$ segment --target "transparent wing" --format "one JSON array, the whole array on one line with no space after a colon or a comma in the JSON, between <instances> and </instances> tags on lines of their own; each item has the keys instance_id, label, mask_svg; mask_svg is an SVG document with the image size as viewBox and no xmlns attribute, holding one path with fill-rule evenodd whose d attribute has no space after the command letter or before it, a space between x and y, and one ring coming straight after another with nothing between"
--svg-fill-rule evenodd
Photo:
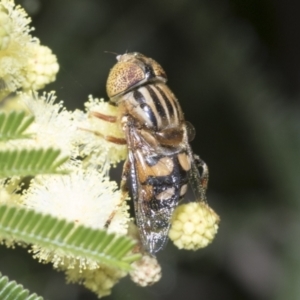
<instances>
[{"instance_id":1,"label":"transparent wing","mask_svg":"<svg viewBox=\"0 0 300 300\"><path fill-rule=\"evenodd\" d=\"M208 183L209 175L208 167L204 161L200 159L200 157L192 153L191 146L187 145L187 151L188 149L189 156L192 162L191 165L191 169L189 172L189 184L193 192L196 201L201 202L206 202L206 192ZM199 169L201 169L201 175L199 170Z\"/></svg>"},{"instance_id":2,"label":"transparent wing","mask_svg":"<svg viewBox=\"0 0 300 300\"><path fill-rule=\"evenodd\" d=\"M168 233L173 212L179 201L181 188L183 179L180 169L176 153L163 154L162 151L158 151L149 146L138 133L136 128L128 126L126 135L129 151L129 159L131 167L130 172L135 211L136 221L140 231L140 235L144 246L147 251L151 253L156 253L164 247L168 239ZM187 182L187 176L184 180Z\"/></svg>"}]
</instances>

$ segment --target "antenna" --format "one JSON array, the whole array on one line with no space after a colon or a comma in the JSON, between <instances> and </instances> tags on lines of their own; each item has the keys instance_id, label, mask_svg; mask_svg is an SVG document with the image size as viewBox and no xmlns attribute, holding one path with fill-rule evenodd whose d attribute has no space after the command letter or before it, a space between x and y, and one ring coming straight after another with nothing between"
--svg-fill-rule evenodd
<instances>
[{"instance_id":1,"label":"antenna","mask_svg":"<svg viewBox=\"0 0 300 300\"><path fill-rule=\"evenodd\" d=\"M119 54L115 52L109 51L104 51L104 53L115 54L113 55L118 56Z\"/></svg>"}]
</instances>

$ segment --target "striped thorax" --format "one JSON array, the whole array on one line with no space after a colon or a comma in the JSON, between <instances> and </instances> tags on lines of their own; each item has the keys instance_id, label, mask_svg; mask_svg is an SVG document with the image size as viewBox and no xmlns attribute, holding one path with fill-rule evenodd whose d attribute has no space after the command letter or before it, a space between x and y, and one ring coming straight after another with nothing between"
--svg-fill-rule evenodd
<instances>
[{"instance_id":1,"label":"striped thorax","mask_svg":"<svg viewBox=\"0 0 300 300\"><path fill-rule=\"evenodd\" d=\"M131 176L132 192L134 201L136 221L139 228L142 242L147 252L154 253L162 249L166 242L172 214L179 201L185 196L189 181L199 201L205 198L205 188L202 183L202 178L197 169L195 159L189 144L189 140L193 134L193 127L184 120L184 116L178 101L166 84L167 78L163 68L155 61L139 53L128 53L117 57L118 63L111 69L107 82L107 92L111 103L118 106L120 110L120 119L128 147L128 161L124 164L129 166L128 170L124 169L124 178Z\"/></svg>"}]
</instances>

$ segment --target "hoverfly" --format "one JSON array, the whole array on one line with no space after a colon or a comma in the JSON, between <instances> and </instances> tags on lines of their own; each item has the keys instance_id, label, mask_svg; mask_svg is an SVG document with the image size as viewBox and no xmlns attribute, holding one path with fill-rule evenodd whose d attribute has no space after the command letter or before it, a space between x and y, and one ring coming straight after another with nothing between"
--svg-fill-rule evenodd
<instances>
[{"instance_id":1,"label":"hoverfly","mask_svg":"<svg viewBox=\"0 0 300 300\"><path fill-rule=\"evenodd\" d=\"M185 121L183 113L177 99L166 84L167 78L163 69L156 61L136 52L117 56L118 61L110 71L107 82L107 93L110 99L110 104L118 106L120 113L120 117L116 118L98 113L93 115L109 122L120 122L125 135L125 142L128 148L128 157L124 165L121 186L122 191L127 189L126 181L130 176L135 212L136 222L140 232L141 240L146 251L153 254L162 249L166 243L171 220L174 209L184 197L190 184L198 201L205 201L205 194L208 178L208 170L206 164L193 154L189 142L194 138L194 130L191 124ZM109 141L121 144L120 140L110 136ZM198 167L202 167L202 175L198 172Z\"/></svg>"}]
</instances>

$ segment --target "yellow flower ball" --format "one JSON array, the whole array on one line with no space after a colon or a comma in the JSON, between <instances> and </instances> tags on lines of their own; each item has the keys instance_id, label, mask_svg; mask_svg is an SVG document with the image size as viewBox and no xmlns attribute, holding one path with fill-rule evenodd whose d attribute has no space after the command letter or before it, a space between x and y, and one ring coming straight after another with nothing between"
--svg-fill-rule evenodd
<instances>
[{"instance_id":1,"label":"yellow flower ball","mask_svg":"<svg viewBox=\"0 0 300 300\"><path fill-rule=\"evenodd\" d=\"M172 220L171 228L169 232L169 237L173 242L179 249L196 250L205 247L212 242L217 232L218 228L218 224L220 220L218 215L204 202L192 202L190 203L184 204L177 207L174 212Z\"/></svg>"},{"instance_id":2,"label":"yellow flower ball","mask_svg":"<svg viewBox=\"0 0 300 300\"><path fill-rule=\"evenodd\" d=\"M75 283L78 282L84 285L88 289L92 291L100 298L110 295L112 289L117 282L123 277L128 274L126 272L115 268L104 265L100 265L95 269L84 269L78 268L78 264L73 268L65 269L67 281L71 283Z\"/></svg>"},{"instance_id":3,"label":"yellow flower ball","mask_svg":"<svg viewBox=\"0 0 300 300\"><path fill-rule=\"evenodd\" d=\"M31 44L32 51L32 55L28 61L28 65L26 69L25 79L22 84L24 89L30 89L37 90L43 88L47 84L54 81L59 68L56 57L48 47L37 44Z\"/></svg>"}]
</instances>

